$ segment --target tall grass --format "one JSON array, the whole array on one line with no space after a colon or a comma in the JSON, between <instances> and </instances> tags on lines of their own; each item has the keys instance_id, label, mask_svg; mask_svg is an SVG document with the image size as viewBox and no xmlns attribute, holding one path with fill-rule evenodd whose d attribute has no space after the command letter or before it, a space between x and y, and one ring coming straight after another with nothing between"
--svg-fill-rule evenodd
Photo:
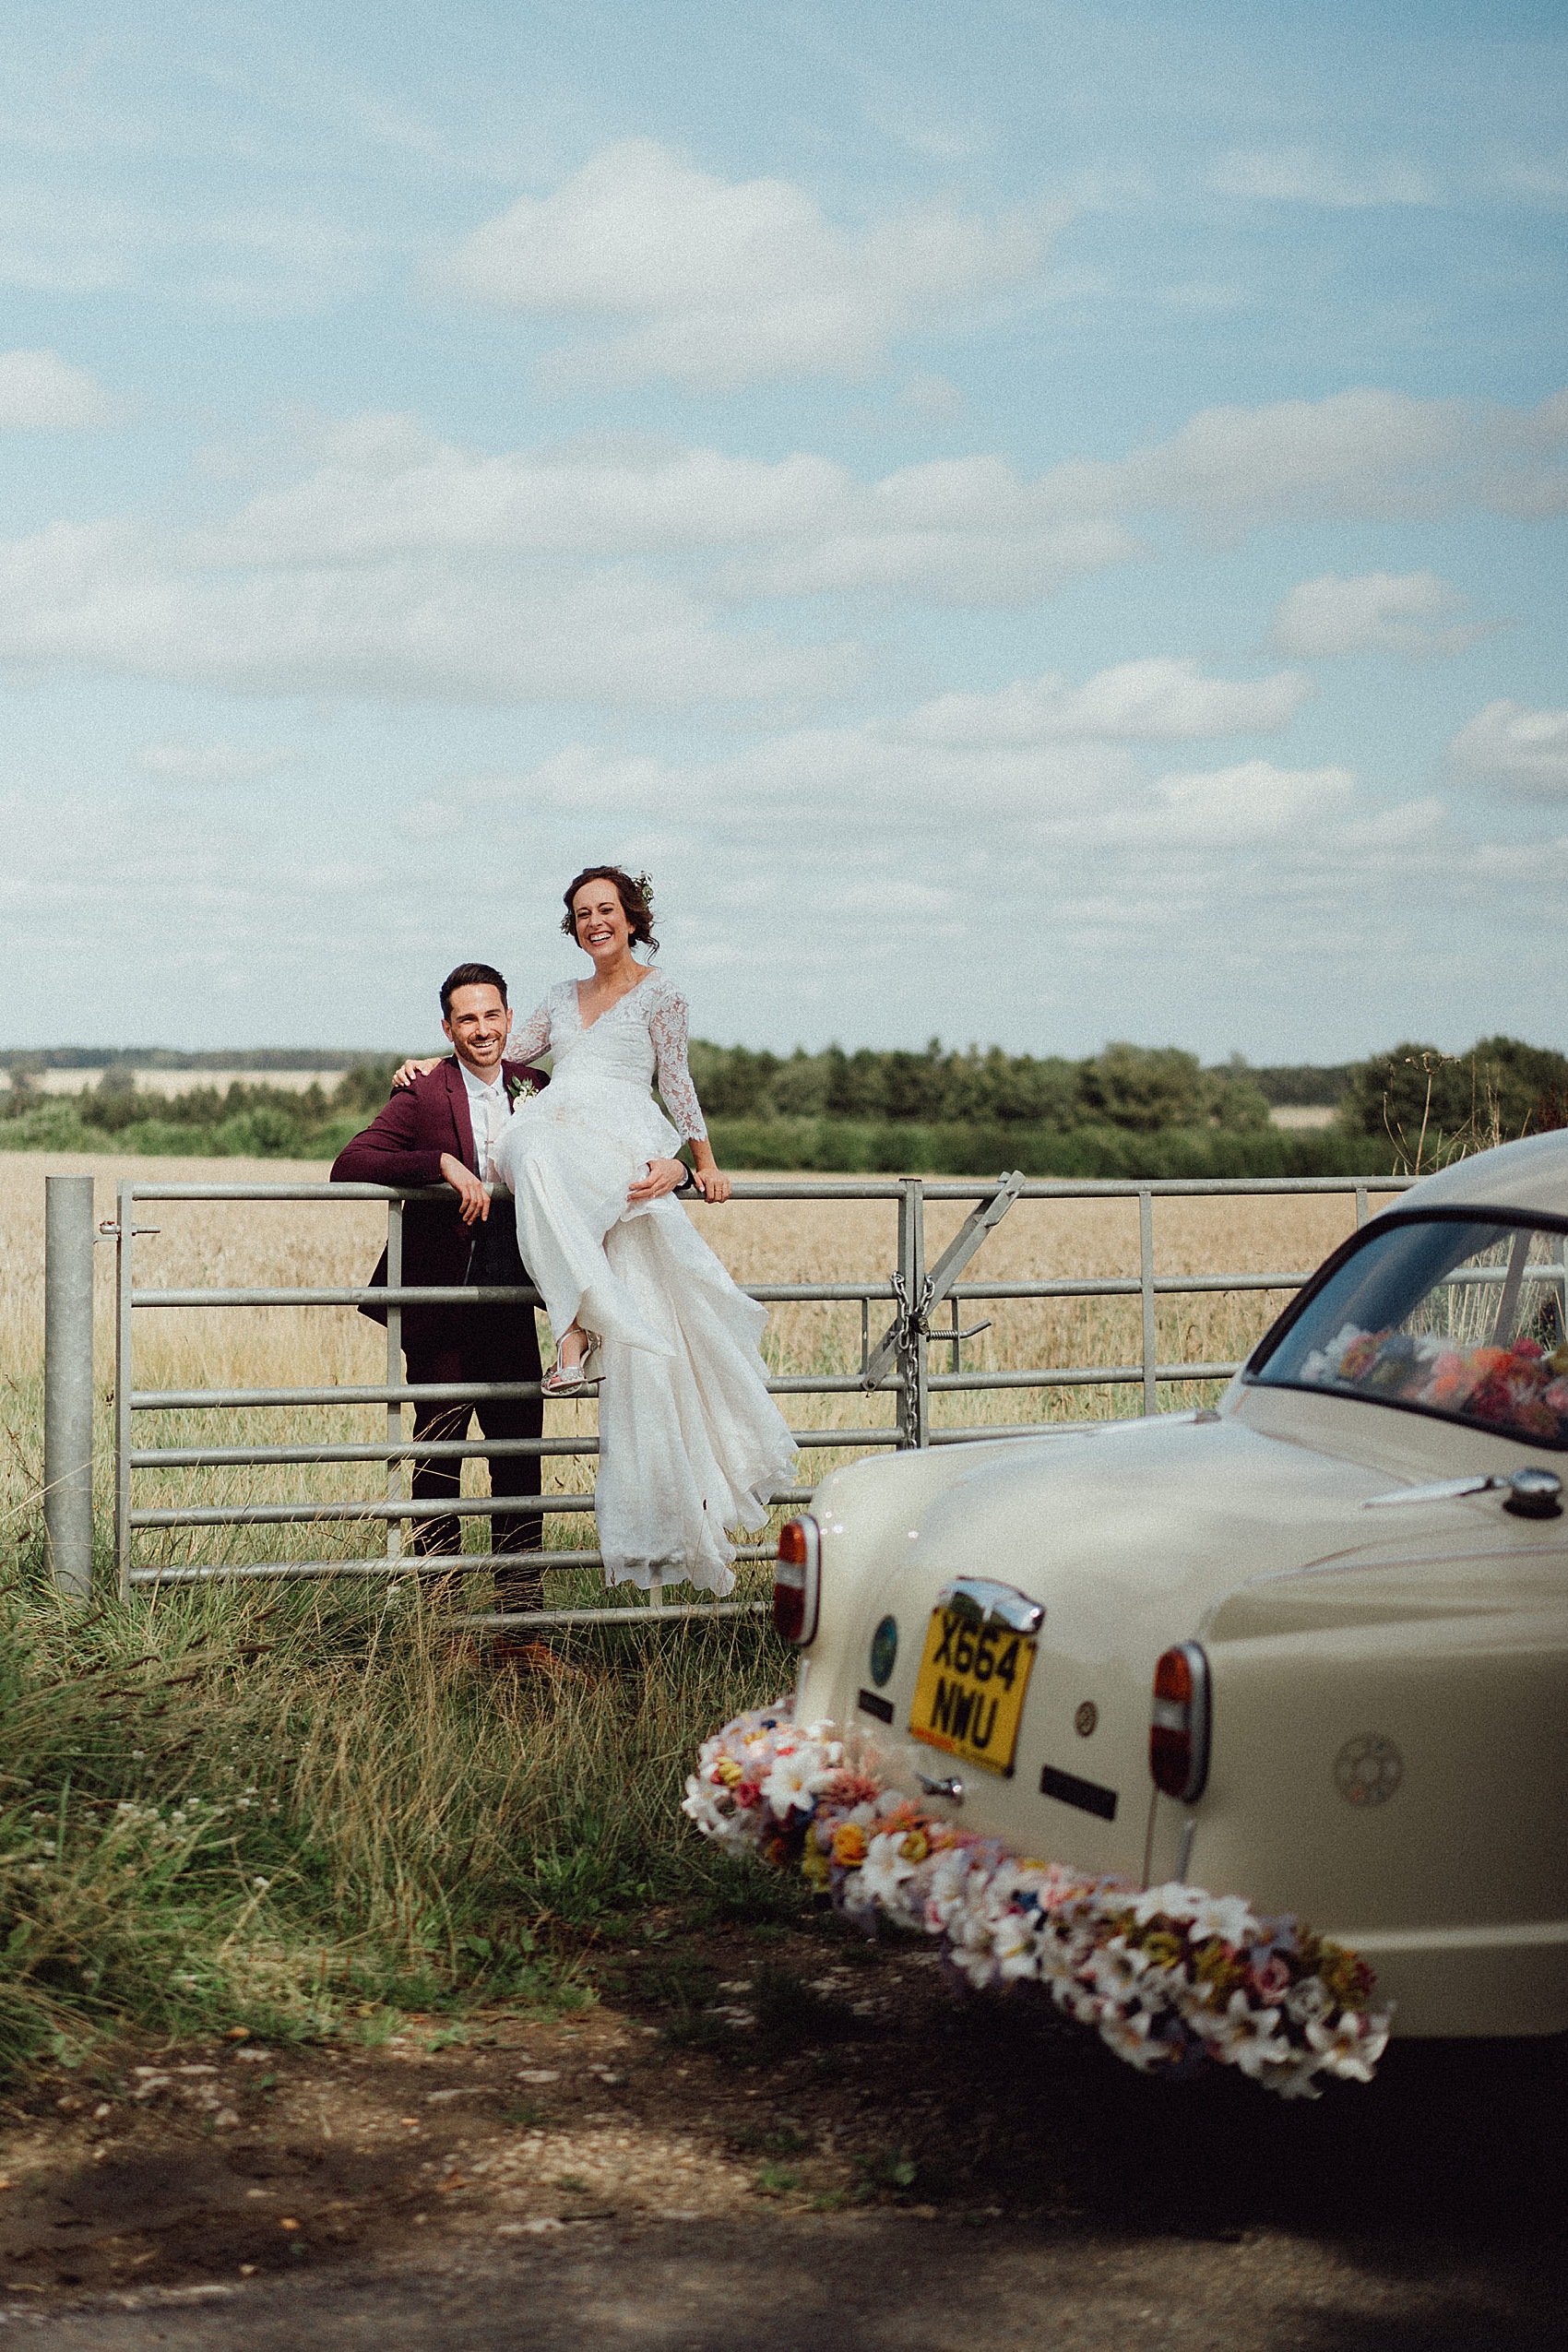
<instances>
[{"instance_id":1,"label":"tall grass","mask_svg":"<svg viewBox=\"0 0 1568 2352\"><path fill-rule=\"evenodd\" d=\"M274 2035L317 2036L391 2005L434 2010L478 1997L582 1998L576 1960L585 1930L604 1932L652 1900L714 1888L728 1874L677 1831L679 1790L693 1742L734 1707L778 1690L788 1669L771 1632L754 1619L578 1638L575 1654L593 1680L564 1682L480 1673L473 1655L427 1602L356 1590L186 1591L67 1617L14 1560L0 1574L0 2063L79 2042L95 2028L132 2020L172 2031L245 2025Z\"/></svg>"}]
</instances>

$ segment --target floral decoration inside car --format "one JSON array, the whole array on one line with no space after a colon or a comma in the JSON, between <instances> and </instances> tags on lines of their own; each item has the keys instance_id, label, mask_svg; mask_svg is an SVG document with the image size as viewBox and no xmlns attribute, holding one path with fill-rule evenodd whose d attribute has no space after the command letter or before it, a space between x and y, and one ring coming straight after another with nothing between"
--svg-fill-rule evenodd
<instances>
[{"instance_id":1,"label":"floral decoration inside car","mask_svg":"<svg viewBox=\"0 0 1568 2352\"><path fill-rule=\"evenodd\" d=\"M1568 1344L1549 1353L1536 1337L1520 1336L1508 1345L1455 1346L1450 1337L1391 1328L1372 1332L1347 1322L1325 1347L1310 1350L1297 1375L1303 1384L1350 1387L1361 1393L1455 1414L1512 1434L1556 1444L1568 1443Z\"/></svg>"},{"instance_id":2,"label":"floral decoration inside car","mask_svg":"<svg viewBox=\"0 0 1568 2352\"><path fill-rule=\"evenodd\" d=\"M1146 1890L1012 1854L1001 1843L933 1816L890 1786L872 1735L820 1723L796 1728L787 1703L738 1716L702 1746L683 1808L700 1831L721 1846L800 1872L849 1916L873 1930L877 1918L940 1938L948 1966L976 1990L1032 1983L1135 2068L1178 2077L1226 2063L1283 2097L1318 2097L1320 2076L1369 2082L1388 2037L1390 2012L1372 2007L1373 1973L1355 1954L1285 1918L1260 1920L1243 1900L1174 1883Z\"/></svg>"}]
</instances>

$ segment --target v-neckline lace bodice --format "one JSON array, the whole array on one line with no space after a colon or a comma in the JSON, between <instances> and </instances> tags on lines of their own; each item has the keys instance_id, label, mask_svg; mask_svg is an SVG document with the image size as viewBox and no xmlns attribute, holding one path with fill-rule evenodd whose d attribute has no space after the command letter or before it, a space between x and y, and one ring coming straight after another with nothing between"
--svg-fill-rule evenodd
<instances>
[{"instance_id":1,"label":"v-neckline lace bodice","mask_svg":"<svg viewBox=\"0 0 1568 2352\"><path fill-rule=\"evenodd\" d=\"M589 1022L583 1021L576 979L559 980L514 1039L513 1051L526 1061L552 1051L557 1062L550 1093L555 1099L538 1115L555 1116L564 1108L560 1089L564 1079L586 1085L590 1075L612 1083L649 1090L655 1082L678 1134L672 1139L648 1092L644 1098L658 1130L645 1138L645 1148L655 1153L674 1153L681 1140L706 1139L707 1128L688 1069L688 1017L685 999L666 974L655 968Z\"/></svg>"},{"instance_id":2,"label":"v-neckline lace bodice","mask_svg":"<svg viewBox=\"0 0 1568 2352\"><path fill-rule=\"evenodd\" d=\"M611 1016L624 1004L638 994L659 976L651 969L647 969L631 988L623 992L590 1020L584 1019L580 992L584 983L576 980L564 984L570 989L572 1004L577 1027L585 1034Z\"/></svg>"}]
</instances>

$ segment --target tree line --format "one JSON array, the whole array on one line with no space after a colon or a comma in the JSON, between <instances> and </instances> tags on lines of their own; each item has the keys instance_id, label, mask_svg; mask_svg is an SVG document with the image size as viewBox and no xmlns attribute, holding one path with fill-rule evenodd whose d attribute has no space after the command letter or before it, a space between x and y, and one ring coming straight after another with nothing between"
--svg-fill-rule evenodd
<instances>
[{"instance_id":1,"label":"tree line","mask_svg":"<svg viewBox=\"0 0 1568 2352\"><path fill-rule=\"evenodd\" d=\"M836 1044L814 1055L800 1050L789 1056L695 1041L691 1055L693 1078L708 1114L720 1119L828 1119L931 1125L1048 1125L1061 1130L1102 1123L1148 1134L1170 1126L1217 1125L1241 1131L1267 1126L1269 1104L1243 1065L1206 1070L1196 1056L1175 1047L1150 1049L1115 1041L1086 1060L1007 1054L999 1048L947 1050L933 1037L923 1051L860 1050L849 1053Z\"/></svg>"},{"instance_id":2,"label":"tree line","mask_svg":"<svg viewBox=\"0 0 1568 2352\"><path fill-rule=\"evenodd\" d=\"M1455 1152L1568 1123L1568 1055L1500 1035L1456 1057L1408 1041L1358 1064L1252 1067L1240 1057L1215 1068L1182 1050L1111 1042L1092 1057L1010 1055L996 1048L902 1050L777 1053L695 1040L692 1073L714 1129L716 1147L735 1167L866 1169L913 1167L970 1174L1017 1165L1033 1173L1130 1175L1375 1172L1431 1164ZM317 1082L301 1092L246 1079L170 1097L140 1089L123 1061L75 1095L44 1095L22 1068L0 1097L0 1147L329 1158L386 1102L396 1055L357 1061L329 1092ZM1335 1125L1309 1134L1271 1126L1271 1103L1336 1104Z\"/></svg>"},{"instance_id":3,"label":"tree line","mask_svg":"<svg viewBox=\"0 0 1568 2352\"><path fill-rule=\"evenodd\" d=\"M1498 1035L1455 1057L1433 1046L1405 1042L1358 1064L1252 1066L1240 1055L1216 1067L1182 1050L1112 1042L1085 1060L1006 1054L1000 1049L946 1050L933 1038L923 1052L827 1050L782 1057L744 1048L694 1043L691 1064L700 1097L713 1116L728 1119L822 1118L930 1124L1045 1124L1064 1132L1100 1125L1149 1134L1175 1127L1257 1133L1267 1126L1274 1105L1335 1106L1346 1133L1394 1138L1426 1123L1430 1134L1497 1128L1503 1138L1568 1122L1568 1055Z\"/></svg>"}]
</instances>

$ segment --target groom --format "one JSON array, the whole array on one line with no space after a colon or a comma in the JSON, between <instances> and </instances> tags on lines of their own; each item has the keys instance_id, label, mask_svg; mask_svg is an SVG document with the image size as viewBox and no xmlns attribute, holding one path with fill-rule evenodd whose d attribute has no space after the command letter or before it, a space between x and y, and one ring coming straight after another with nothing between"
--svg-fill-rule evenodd
<instances>
[{"instance_id":1,"label":"groom","mask_svg":"<svg viewBox=\"0 0 1568 2352\"><path fill-rule=\"evenodd\" d=\"M523 1285L531 1281L518 1253L512 1200L486 1194L493 1151L517 1103L549 1083L544 1071L504 1058L512 1022L505 979L491 965L466 962L446 976L440 992L444 1028L454 1055L394 1094L369 1127L348 1145L331 1167L332 1182L407 1185L448 1184L450 1201L407 1203L403 1215L403 1280L406 1286ZM541 1375L533 1309L518 1303L496 1306L404 1308L400 1328L410 1384L539 1382ZM523 1400L416 1404L415 1440L463 1439L476 1409L485 1438L540 1438L543 1402L538 1395ZM493 1496L537 1496L540 1491L540 1456L529 1454L489 1457ZM494 1554L538 1551L542 1520L538 1512L496 1515L491 1525ZM495 1599L503 1611L541 1607L540 1573L537 1565L506 1570L497 1562ZM420 1461L412 1472L412 1495L421 1500L459 1495L459 1460ZM417 1522L412 1549L423 1554L457 1553L461 1547L456 1514ZM384 1288L388 1262L385 1251L370 1282ZM386 1309L367 1304L360 1312L385 1324ZM544 1644L525 1644L518 1654L544 1651Z\"/></svg>"}]
</instances>

